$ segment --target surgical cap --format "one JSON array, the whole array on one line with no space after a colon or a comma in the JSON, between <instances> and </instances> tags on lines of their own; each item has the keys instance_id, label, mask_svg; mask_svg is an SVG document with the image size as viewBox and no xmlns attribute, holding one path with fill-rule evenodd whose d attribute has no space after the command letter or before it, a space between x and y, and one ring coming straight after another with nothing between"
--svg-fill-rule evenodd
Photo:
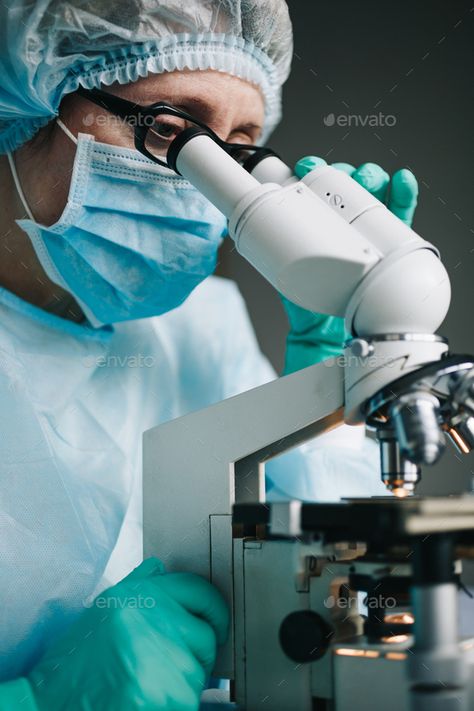
<instances>
[{"instance_id":1,"label":"surgical cap","mask_svg":"<svg viewBox=\"0 0 474 711\"><path fill-rule=\"evenodd\" d=\"M29 139L57 114L62 97L81 86L91 88L114 83L127 84L150 74L183 69L196 70L214 69L239 77L259 86L264 97L265 109L264 137L269 134L280 118L281 87L288 75L292 53L292 32L286 2L280 0L63 0L4 0L0 6L0 153L13 150Z\"/></svg>"}]
</instances>

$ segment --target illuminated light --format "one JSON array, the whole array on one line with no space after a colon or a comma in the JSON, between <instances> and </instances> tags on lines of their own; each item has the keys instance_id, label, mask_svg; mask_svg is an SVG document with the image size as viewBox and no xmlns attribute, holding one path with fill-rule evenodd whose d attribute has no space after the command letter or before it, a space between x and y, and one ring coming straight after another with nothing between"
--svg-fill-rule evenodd
<instances>
[{"instance_id":1,"label":"illuminated light","mask_svg":"<svg viewBox=\"0 0 474 711\"><path fill-rule=\"evenodd\" d=\"M405 489L406 488L401 487L397 487L393 489L392 488L392 492L395 497L400 498L404 498L408 496L410 492Z\"/></svg>"},{"instance_id":2,"label":"illuminated light","mask_svg":"<svg viewBox=\"0 0 474 711\"><path fill-rule=\"evenodd\" d=\"M464 440L454 428L449 428L448 431L449 434L455 442L461 451L466 454L469 454L471 450Z\"/></svg>"},{"instance_id":3,"label":"illuminated light","mask_svg":"<svg viewBox=\"0 0 474 711\"><path fill-rule=\"evenodd\" d=\"M408 641L409 637L409 636L405 634L401 634L399 635L395 635L386 637L382 637L381 640L382 642L391 644L394 643L400 643Z\"/></svg>"},{"instance_id":4,"label":"illuminated light","mask_svg":"<svg viewBox=\"0 0 474 711\"><path fill-rule=\"evenodd\" d=\"M407 655L405 653L401 652L388 652L385 656L386 659L393 660L397 660L401 661L406 659Z\"/></svg>"},{"instance_id":5,"label":"illuminated light","mask_svg":"<svg viewBox=\"0 0 474 711\"><path fill-rule=\"evenodd\" d=\"M340 648L335 650L335 654L342 656L364 657L367 658L376 658L380 656L379 652L375 650L369 650L349 648Z\"/></svg>"},{"instance_id":6,"label":"illuminated light","mask_svg":"<svg viewBox=\"0 0 474 711\"><path fill-rule=\"evenodd\" d=\"M463 642L460 645L461 649L464 651L466 651L474 648L474 642L470 640Z\"/></svg>"},{"instance_id":7,"label":"illuminated light","mask_svg":"<svg viewBox=\"0 0 474 711\"><path fill-rule=\"evenodd\" d=\"M384 617L384 622L388 622L396 624L410 624L414 623L414 617L412 613L408 613L404 612L405 613L395 613L389 614Z\"/></svg>"}]
</instances>

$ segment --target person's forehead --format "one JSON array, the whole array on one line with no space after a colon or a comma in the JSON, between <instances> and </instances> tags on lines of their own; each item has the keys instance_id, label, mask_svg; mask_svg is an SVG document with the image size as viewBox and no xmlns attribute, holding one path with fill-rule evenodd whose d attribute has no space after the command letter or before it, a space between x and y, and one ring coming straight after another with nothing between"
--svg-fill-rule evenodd
<instances>
[{"instance_id":1,"label":"person's forehead","mask_svg":"<svg viewBox=\"0 0 474 711\"><path fill-rule=\"evenodd\" d=\"M186 71L186 70L155 74L126 85L112 85L109 90L113 93L143 105L151 104L157 101L166 101L187 109L197 108L201 114L208 113L213 115L223 112L234 115L237 120L245 120L261 125L264 117L264 102L259 87L229 74L212 70L198 71Z\"/></svg>"}]
</instances>

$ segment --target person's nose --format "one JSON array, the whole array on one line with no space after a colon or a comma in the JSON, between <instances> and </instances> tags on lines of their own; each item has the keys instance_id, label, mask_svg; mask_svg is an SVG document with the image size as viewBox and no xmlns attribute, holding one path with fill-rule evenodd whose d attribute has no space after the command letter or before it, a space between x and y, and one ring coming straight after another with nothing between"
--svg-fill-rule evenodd
<instances>
[{"instance_id":1,"label":"person's nose","mask_svg":"<svg viewBox=\"0 0 474 711\"><path fill-rule=\"evenodd\" d=\"M232 131L233 122L231 116L222 116L209 122L208 125L218 136L221 140L227 141L231 135Z\"/></svg>"}]
</instances>

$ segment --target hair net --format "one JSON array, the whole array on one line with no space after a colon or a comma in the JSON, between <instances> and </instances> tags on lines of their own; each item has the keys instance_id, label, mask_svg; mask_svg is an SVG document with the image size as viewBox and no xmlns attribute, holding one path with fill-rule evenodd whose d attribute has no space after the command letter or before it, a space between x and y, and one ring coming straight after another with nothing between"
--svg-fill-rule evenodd
<instances>
[{"instance_id":1,"label":"hair net","mask_svg":"<svg viewBox=\"0 0 474 711\"><path fill-rule=\"evenodd\" d=\"M0 6L0 152L12 151L30 138L56 115L62 97L81 85L87 88L109 85L116 81L125 84L154 73L184 69L216 69L259 85L265 100L265 137L280 119L281 87L288 75L292 52L292 32L286 3L282 0L98 0L4 0Z\"/></svg>"}]
</instances>

